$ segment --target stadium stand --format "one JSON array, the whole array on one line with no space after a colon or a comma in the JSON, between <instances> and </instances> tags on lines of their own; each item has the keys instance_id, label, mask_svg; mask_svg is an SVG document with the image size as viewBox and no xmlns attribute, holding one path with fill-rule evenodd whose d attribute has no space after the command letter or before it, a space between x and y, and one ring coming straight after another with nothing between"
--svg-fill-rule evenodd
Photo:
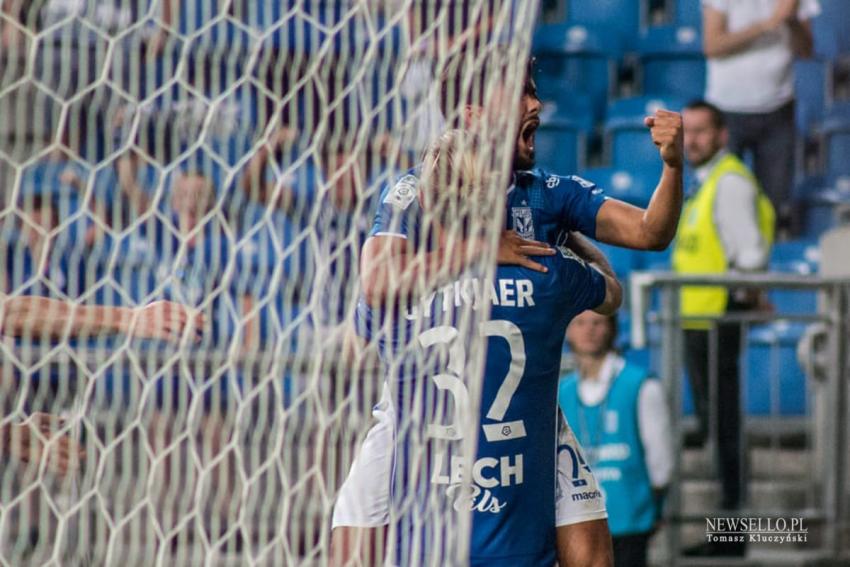
<instances>
[{"instance_id":1,"label":"stadium stand","mask_svg":"<svg viewBox=\"0 0 850 567\"><path fill-rule=\"evenodd\" d=\"M639 38L636 49L641 66L640 71L643 95L648 96L657 96L680 97L686 99L694 99L702 96L705 88L705 62L702 52L702 41L698 26L653 26L646 30Z\"/></svg>"},{"instance_id":2,"label":"stadium stand","mask_svg":"<svg viewBox=\"0 0 850 567\"><path fill-rule=\"evenodd\" d=\"M850 34L847 33L846 24L850 19L850 3L843 0L820 0L821 15L813 19L812 25L814 40L815 53L828 59L835 59L850 52Z\"/></svg>"},{"instance_id":3,"label":"stadium stand","mask_svg":"<svg viewBox=\"0 0 850 567\"><path fill-rule=\"evenodd\" d=\"M841 174L850 175L850 162L847 158L850 154L850 104L836 105L824 119L822 130L826 146L826 155L827 171L831 174Z\"/></svg>"},{"instance_id":4,"label":"stadium stand","mask_svg":"<svg viewBox=\"0 0 850 567\"><path fill-rule=\"evenodd\" d=\"M797 60L794 64L796 103L795 109L797 130L805 136L821 123L828 103L828 94L831 90L831 66L828 61L817 59L808 59L806 60Z\"/></svg>"},{"instance_id":5,"label":"stadium stand","mask_svg":"<svg viewBox=\"0 0 850 567\"><path fill-rule=\"evenodd\" d=\"M586 139L584 132L568 121L561 120L542 124L536 134L535 151L539 165L544 168L553 172L564 172L577 171L584 164Z\"/></svg>"},{"instance_id":6,"label":"stadium stand","mask_svg":"<svg viewBox=\"0 0 850 567\"><path fill-rule=\"evenodd\" d=\"M547 80L570 84L573 89L585 92L594 103L594 116L597 121L604 115L605 106L613 94L615 86L617 63L622 55L621 43L603 30L582 25L560 24L552 24L539 27L535 32L533 49L538 60L540 84L544 84Z\"/></svg>"},{"instance_id":7,"label":"stadium stand","mask_svg":"<svg viewBox=\"0 0 850 567\"><path fill-rule=\"evenodd\" d=\"M780 321L754 329L747 335L748 347L745 352L743 396L745 400L744 408L749 416L798 416L805 415L809 398L806 378L797 359L797 345L805 329L805 325Z\"/></svg>"},{"instance_id":8,"label":"stadium stand","mask_svg":"<svg viewBox=\"0 0 850 567\"><path fill-rule=\"evenodd\" d=\"M641 28L645 24L644 17L646 6L646 0L601 0L590 2L571 0L567 6L567 19L568 23L597 28L608 28L612 32L618 34L619 38L628 49L634 46ZM612 18L611 14L617 14L617 18Z\"/></svg>"},{"instance_id":9,"label":"stadium stand","mask_svg":"<svg viewBox=\"0 0 850 567\"><path fill-rule=\"evenodd\" d=\"M679 110L688 102L674 97L648 97L635 97L613 101L608 107L604 128L605 141L611 165L618 168L633 170L651 168L660 172L661 164L657 158L657 150L645 133L644 118L659 108Z\"/></svg>"},{"instance_id":10,"label":"stadium stand","mask_svg":"<svg viewBox=\"0 0 850 567\"><path fill-rule=\"evenodd\" d=\"M84 303L136 307L161 298L178 299L208 311L212 333L189 351L217 351L238 335L246 352L277 350L284 357L297 352L297 343L314 339L316 322L302 315L305 304L326 302L332 312L351 289L326 289L321 297L311 293L318 278L316 256L339 257L328 269L347 270L369 227L355 225L378 195L362 196L357 213L332 200L328 179L338 172L328 165L329 142L310 131L325 116L327 129L362 136L368 129L356 129L366 115L380 133L413 111L396 91L392 63L401 49L401 25L376 38L364 39L364 21L356 17L332 33L323 25L342 9L342 3L232 1L228 19L219 19L215 2L166 0L176 8L171 20L146 18L150 0L125 3L132 11L68 17L66 12L47 10L27 19L26 30L41 43L24 65L9 60L10 52L0 48L0 201L0 248L5 257L5 291L74 298ZM643 118L659 105L676 110L704 89L699 0L667 0L673 23L648 27L644 0L568 0L565 23L538 26L534 36L540 94L545 104L536 144L539 165L560 174L579 172L619 199L645 207L657 178L657 150L647 138ZM797 186L807 213L802 237L773 246L771 272L806 275L818 272L817 238L837 223L838 212L850 206L850 112L833 95L834 63L850 54L850 1L820 0L824 14L814 20L817 59L795 62L798 132L823 140L817 154L826 167ZM194 398L205 397L205 408L246 395L248 377L231 368L148 367L144 382L120 355L92 380L90 403L115 416L114 423L97 424L100 437L115 440L147 405L189 408ZM752 328L746 337L746 415L797 417L807 414L813 396L794 354L802 325L781 321ZM190 172L198 159L218 206L204 213L200 247L189 245L170 196L176 176ZM349 65L377 40L376 68L343 103L327 75L295 86L294 72L325 56L324 69L343 57ZM298 135L275 150L261 172L262 182L281 194L278 202L239 189L256 144L276 120ZM37 274L31 250L23 249L26 202L48 200L58 217L41 228L57 232L45 273ZM604 250L623 281L635 270L668 270L670 252L646 253L605 246ZM816 292L775 290L769 296L778 313L805 314L817 311ZM72 394L35 391L43 407L71 405ZM55 383L60 365L65 375L82 376L89 372L77 362L44 365ZM321 211L317 234L299 240L307 210ZM652 348L626 351L627 359L650 367ZM620 316L620 345L628 342L629 315ZM600 130L605 136L605 156L590 142ZM619 72L636 58L640 64L634 77ZM686 379L682 378L686 413L693 411ZM129 470L135 463L104 463L100 467ZM120 352L121 342L102 340L97 345ZM293 95L282 108L275 106L272 96ZM318 54L329 33L335 34L331 49ZM328 110L329 100L338 102L337 118ZM377 169L389 178L393 174L383 161ZM118 151L133 144L138 152L132 156ZM148 341L148 350L164 349L160 341ZM102 489L123 476L102 479ZM63 148L61 153L43 153L50 146ZM617 99L617 95L638 92L641 96ZM661 341L657 333L649 339L653 348ZM39 2L60 7L74 2Z\"/></svg>"}]
</instances>

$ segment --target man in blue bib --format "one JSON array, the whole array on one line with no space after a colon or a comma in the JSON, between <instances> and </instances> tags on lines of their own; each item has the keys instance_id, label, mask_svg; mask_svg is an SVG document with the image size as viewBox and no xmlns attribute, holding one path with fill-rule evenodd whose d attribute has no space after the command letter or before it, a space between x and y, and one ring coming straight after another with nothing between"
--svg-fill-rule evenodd
<instances>
[{"instance_id":1,"label":"man in blue bib","mask_svg":"<svg viewBox=\"0 0 850 567\"><path fill-rule=\"evenodd\" d=\"M661 516L661 503L672 474L673 462L668 408L660 382L650 377L645 369L628 362L615 352L616 318L588 311L574 318L567 331L567 339L579 369L562 379L559 389L559 402L566 418L570 423L605 494L609 514L608 521L613 540L614 564L638 567L646 565L649 540Z\"/></svg>"}]
</instances>

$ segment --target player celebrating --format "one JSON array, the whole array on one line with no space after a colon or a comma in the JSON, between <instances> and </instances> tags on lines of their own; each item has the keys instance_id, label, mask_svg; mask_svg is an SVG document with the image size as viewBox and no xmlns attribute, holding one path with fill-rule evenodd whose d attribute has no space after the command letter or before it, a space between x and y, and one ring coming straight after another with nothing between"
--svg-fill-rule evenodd
<instances>
[{"instance_id":1,"label":"player celebrating","mask_svg":"<svg viewBox=\"0 0 850 567\"><path fill-rule=\"evenodd\" d=\"M604 258L600 258L605 275L585 263L570 250L561 247L559 253L539 259L546 273L525 267L499 266L492 294L492 320L483 323L480 330L489 338L480 421L484 432L474 466L473 496L465 502L474 511L472 563L550 565L555 562L555 438L553 431L560 353L557 346L571 317L585 309L594 308L607 313L619 306L620 288ZM402 372L378 415L383 420L369 435L342 493L335 514L335 525L378 525L389 522L389 493L388 452L397 436L393 500L422 492L410 477L429 478L440 497L457 498L460 487L456 433L450 433L452 426L430 424L426 428L435 439L429 447L427 474L406 465L413 459L406 436L422 434L416 427L397 429L395 411L405 416L410 410L412 391L419 392L432 375L446 381L446 368L431 367L432 350L446 344L455 353L455 343L464 341L458 320L464 302L477 309L489 283L466 272L441 290L464 289L458 293L431 293L399 320L404 321L389 333L375 332L390 366L405 368L416 364L415 378ZM468 136L452 130L441 138L426 160L423 189L410 205L418 219L425 210L436 222L436 241L447 241L445 220L462 220L461 215L446 213L474 209L460 225L482 223L485 209L468 193L480 183ZM557 521L571 515L587 520L604 518L604 508L593 478L579 462L580 450L566 430L562 456L569 461L565 481L582 487L583 499L561 498ZM394 554L404 564L417 561L409 545L419 536L403 517ZM458 412L462 411L466 387L458 375L439 387L450 390ZM359 306L370 331L385 327L384 313L363 303ZM441 413L438 393L425 394L427 416ZM586 255L598 256L578 236L572 244ZM410 359L407 343L430 346ZM466 361L449 359L449 374L459 372ZM359 515L361 501L372 508L371 518ZM430 227L421 225L411 238L428 233ZM434 172L454 172L436 183ZM460 193L468 205L457 205L455 194ZM427 510L415 521L428 523Z\"/></svg>"},{"instance_id":2,"label":"player celebrating","mask_svg":"<svg viewBox=\"0 0 850 567\"><path fill-rule=\"evenodd\" d=\"M660 110L646 120L654 143L659 147L664 166L659 184L646 211L603 196L593 184L579 178L549 175L538 169L530 170L534 162L534 134L539 124L540 104L529 66L519 108L520 121L515 150L513 184L508 193L507 228L517 228L517 233L506 232L500 243L498 259L500 264L514 264L542 271L547 268L527 257L544 253L539 244L525 240L535 238L553 243L563 240L570 230L577 230L605 242L641 249L663 249L676 233L682 198L682 128L680 114ZM416 215L406 207L419 182L415 169L385 191L372 235L364 247L362 267L364 293L367 303L374 307L392 305L411 290L411 284L451 259L463 265L461 247L438 247L418 257L406 234L418 234ZM483 129L502 108L506 86L498 86L486 105L461 95L465 59L463 52L447 64L441 78L441 100L444 112L471 129ZM560 563L605 564L604 558L610 550L606 524L582 513L572 517L558 518L558 545ZM362 544L356 540L364 534L367 548L374 535L344 528L334 530L334 545L347 557L350 545ZM488 65L470 69L473 86L468 92L485 92ZM339 518L335 526L362 526L368 529L382 524L376 521ZM363 445L380 444L380 439L371 432ZM461 108L459 113L449 114L455 108Z\"/></svg>"}]
</instances>

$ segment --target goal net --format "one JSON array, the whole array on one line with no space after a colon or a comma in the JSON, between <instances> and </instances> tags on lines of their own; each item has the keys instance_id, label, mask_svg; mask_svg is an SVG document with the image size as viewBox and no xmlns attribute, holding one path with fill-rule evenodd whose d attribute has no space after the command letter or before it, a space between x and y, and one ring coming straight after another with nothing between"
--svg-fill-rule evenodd
<instances>
[{"instance_id":1,"label":"goal net","mask_svg":"<svg viewBox=\"0 0 850 567\"><path fill-rule=\"evenodd\" d=\"M492 172L476 208L437 192L423 215L423 227L439 222L448 241L480 246L464 268L492 279L515 138L518 107L537 2L497 0L0 0L0 318L3 334L0 346L0 565L320 565L329 562L332 513L338 491L367 431L384 382L401 364L364 333L357 312L361 251L385 189L422 160L423 151L449 126L463 125L465 103L499 103L476 127L476 159ZM456 444L452 457L471 461L476 443L476 416L485 347L479 328L489 312L465 303L453 323L458 340L422 349L427 323L409 324L403 296L384 310L383 332L400 330L405 369L425 390L443 392L428 369L442 364L468 395L429 404L420 398L397 417L409 477L393 497L391 516L408 518L410 565L428 548L433 565L463 564L469 538L469 510L427 489L434 440ZM414 279L412 297L426 297L448 281L448 263L429 278ZM450 63L463 70L447 86L440 80ZM421 244L410 263L425 259L427 245ZM449 106L445 117L440 109L441 93Z\"/></svg>"}]
</instances>

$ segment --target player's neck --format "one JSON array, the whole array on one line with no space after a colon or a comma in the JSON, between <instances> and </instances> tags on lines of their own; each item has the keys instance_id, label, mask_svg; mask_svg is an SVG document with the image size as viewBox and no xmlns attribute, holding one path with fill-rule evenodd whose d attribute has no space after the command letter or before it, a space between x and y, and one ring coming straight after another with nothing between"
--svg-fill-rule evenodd
<instances>
[{"instance_id":1,"label":"player's neck","mask_svg":"<svg viewBox=\"0 0 850 567\"><path fill-rule=\"evenodd\" d=\"M607 353L603 353L601 354L590 354L577 356L578 370L582 379L598 380L601 368L606 358Z\"/></svg>"}]
</instances>

